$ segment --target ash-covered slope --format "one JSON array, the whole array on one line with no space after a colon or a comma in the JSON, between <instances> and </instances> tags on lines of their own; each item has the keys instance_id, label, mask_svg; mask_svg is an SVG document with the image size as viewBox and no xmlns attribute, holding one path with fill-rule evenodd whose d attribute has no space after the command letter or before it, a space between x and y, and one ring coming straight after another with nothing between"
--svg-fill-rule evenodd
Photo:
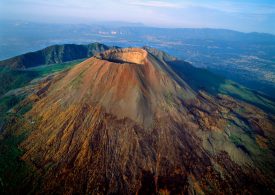
<instances>
[{"instance_id":1,"label":"ash-covered slope","mask_svg":"<svg viewBox=\"0 0 275 195\"><path fill-rule=\"evenodd\" d=\"M75 104L85 104L103 107L107 113L111 113L120 118L129 118L140 124L147 126L152 124L153 120L153 116L155 112L159 112L161 105L166 103L168 96L181 97L182 100L195 97L194 93L183 80L182 80L168 67L166 63L160 61L143 49L134 49L119 49L107 51L87 60L73 68L63 79L55 83L54 90L49 93L46 98L43 99L45 107L37 108L41 111L48 108L48 104L53 105L57 102L70 105ZM174 76L176 80L170 79Z\"/></svg>"},{"instance_id":2,"label":"ash-covered slope","mask_svg":"<svg viewBox=\"0 0 275 195\"><path fill-rule=\"evenodd\" d=\"M227 96L213 97L204 92L196 92L192 90L187 81L179 77L166 62L167 57L160 57L157 52L149 49L130 48L108 50L77 65L68 72L64 72L45 82L37 93L30 96L25 102L34 102L33 107L25 116L29 125L35 125L35 129L21 145L25 152L22 159L34 165L39 172L42 185L35 191L39 194L49 193L66 194L91 194L95 193L104 194L126 194L187 193L191 194L198 193L214 194L221 193L227 194L246 193L274 193L274 143L275 133L272 118L257 108L247 104L239 102Z\"/></svg>"}]
</instances>

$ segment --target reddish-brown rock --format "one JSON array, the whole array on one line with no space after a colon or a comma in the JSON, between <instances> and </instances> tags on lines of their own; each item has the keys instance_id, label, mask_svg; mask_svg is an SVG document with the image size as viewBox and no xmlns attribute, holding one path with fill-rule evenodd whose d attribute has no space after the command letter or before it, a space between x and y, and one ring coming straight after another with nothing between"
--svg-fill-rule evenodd
<instances>
[{"instance_id":1,"label":"reddish-brown rock","mask_svg":"<svg viewBox=\"0 0 275 195\"><path fill-rule=\"evenodd\" d=\"M41 89L39 94L29 97L35 102L32 109L25 115L28 120L37 121L37 129L33 131L21 145L25 151L23 159L33 164L40 172L42 184L37 193L84 194L108 194L112 193L123 194L152 194L156 193L173 194L187 193L192 194L224 194L274 192L274 147L268 144L274 141L274 122L262 111L255 107L235 100L226 96L213 97L203 92L195 92L189 87L188 82L179 77L164 60L143 49L135 48L109 50L97 55L75 66L71 70L53 78L45 90Z\"/></svg>"}]
</instances>

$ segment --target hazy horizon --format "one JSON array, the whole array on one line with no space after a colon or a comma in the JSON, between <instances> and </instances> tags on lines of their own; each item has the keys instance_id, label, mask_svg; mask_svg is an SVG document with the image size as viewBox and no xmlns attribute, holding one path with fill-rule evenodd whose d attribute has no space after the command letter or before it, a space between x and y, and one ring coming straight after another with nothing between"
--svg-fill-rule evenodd
<instances>
[{"instance_id":1,"label":"hazy horizon","mask_svg":"<svg viewBox=\"0 0 275 195\"><path fill-rule=\"evenodd\" d=\"M275 3L271 0L265 0L261 1L257 0L248 1L244 0L239 1L235 0L231 1L219 1L215 0L211 1L207 0L184 1L174 0L170 1L162 0L151 1L139 0L129 0L131 1L121 0L116 1L110 0L103 1L95 0L91 1L85 0L62 0L56 1L50 0L46 1L38 0L4 0L0 2L0 8L1 12L0 17L1 20L17 20L29 22L45 23L76 24L108 23L117 22L136 23L151 27L170 28L204 28L227 29L243 32L255 32L275 34Z\"/></svg>"},{"instance_id":2,"label":"hazy horizon","mask_svg":"<svg viewBox=\"0 0 275 195\"><path fill-rule=\"evenodd\" d=\"M16 25L16 26L24 24L31 24L44 25L42 24L49 25L77 25L82 26L80 25L85 25L89 26L96 25L108 28L115 27L138 27L162 29L204 29L221 30L225 30L238 32L243 33L253 33L268 34L274 36L275 36L275 32L271 32L253 31L245 31L237 29L228 28L216 27L206 27L208 26L202 27L189 27L187 26L177 27L161 26L147 25L143 23L134 22L116 21L109 21L105 20L99 21L101 20L82 23L68 23L56 22L52 22L25 20L10 20L0 19L0 26L2 22L3 23L7 23Z\"/></svg>"}]
</instances>

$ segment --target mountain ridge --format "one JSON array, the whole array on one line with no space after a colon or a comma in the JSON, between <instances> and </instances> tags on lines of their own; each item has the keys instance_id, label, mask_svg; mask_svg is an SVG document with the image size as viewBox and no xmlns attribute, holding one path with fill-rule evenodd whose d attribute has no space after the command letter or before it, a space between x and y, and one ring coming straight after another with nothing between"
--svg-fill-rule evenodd
<instances>
[{"instance_id":1,"label":"mountain ridge","mask_svg":"<svg viewBox=\"0 0 275 195\"><path fill-rule=\"evenodd\" d=\"M90 57L99 52L105 51L106 50L111 48L103 44L97 43L90 43L92 44L84 45L70 44L56 45L50 46L38 51L26 53L21 55L17 56L4 60L0 61L0 66L6 66L15 69L22 69L39 66L40 65L61 63L78 59L82 59Z\"/></svg>"}]
</instances>

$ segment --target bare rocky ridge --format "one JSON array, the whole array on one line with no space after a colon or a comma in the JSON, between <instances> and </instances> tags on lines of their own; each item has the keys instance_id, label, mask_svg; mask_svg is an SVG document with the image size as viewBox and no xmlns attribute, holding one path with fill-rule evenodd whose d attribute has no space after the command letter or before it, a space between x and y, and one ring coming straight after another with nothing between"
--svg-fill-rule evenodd
<instances>
[{"instance_id":1,"label":"bare rocky ridge","mask_svg":"<svg viewBox=\"0 0 275 195\"><path fill-rule=\"evenodd\" d=\"M32 95L24 102L34 102L33 108L24 116L30 121L34 122L37 127L21 145L26 152L22 158L35 166L39 170L43 185L37 193L42 194L46 193L69 194L112 194L158 194L178 194L182 193L197 194L214 194L221 193L225 194L248 193L274 193L274 149L275 129L274 122L267 114L255 107L235 100L227 96L212 97L205 92L197 92L189 87L188 82L179 77L173 70L165 59L158 56L146 49L134 48L107 50L77 65L69 71L61 73L49 81L45 81L38 93Z\"/></svg>"}]
</instances>

